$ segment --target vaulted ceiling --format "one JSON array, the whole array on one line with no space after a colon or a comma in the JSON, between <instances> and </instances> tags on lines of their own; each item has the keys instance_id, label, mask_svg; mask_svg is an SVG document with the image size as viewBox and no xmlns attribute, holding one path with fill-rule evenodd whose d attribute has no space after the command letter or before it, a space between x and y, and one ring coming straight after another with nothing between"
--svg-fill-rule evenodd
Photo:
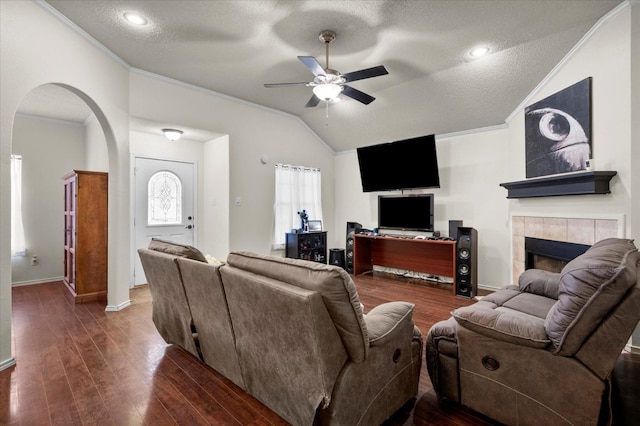
<instances>
[{"instance_id":1,"label":"vaulted ceiling","mask_svg":"<svg viewBox=\"0 0 640 426\"><path fill-rule=\"evenodd\" d=\"M300 1L258 0L209 1L46 0L51 6L132 67L174 79L298 116L335 151L343 151L362 146L426 134L443 134L500 125L600 19L623 1L617 0L455 0ZM328 114L322 101L316 108L304 108L312 93L310 86L264 88L263 83L299 82L312 81L313 75L296 56L315 56L324 67L326 46L317 38L320 31L329 29L338 34L330 46L330 67L345 73L379 65L385 66L390 74L350 83L352 87L377 98L368 106L342 95L343 101L330 104ZM149 21L143 26L132 26L123 18L124 12L138 12ZM480 44L491 49L486 56L474 59L468 53Z\"/></svg>"}]
</instances>

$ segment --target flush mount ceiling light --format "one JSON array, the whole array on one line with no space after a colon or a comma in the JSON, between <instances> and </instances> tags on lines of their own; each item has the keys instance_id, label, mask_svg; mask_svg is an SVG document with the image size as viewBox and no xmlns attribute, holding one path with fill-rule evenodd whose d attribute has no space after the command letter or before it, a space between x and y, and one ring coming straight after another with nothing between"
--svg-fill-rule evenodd
<instances>
[{"instance_id":1,"label":"flush mount ceiling light","mask_svg":"<svg viewBox=\"0 0 640 426\"><path fill-rule=\"evenodd\" d=\"M469 52L470 56L475 57L475 58L483 56L487 54L490 50L487 46L483 46L475 48Z\"/></svg>"},{"instance_id":2,"label":"flush mount ceiling light","mask_svg":"<svg viewBox=\"0 0 640 426\"><path fill-rule=\"evenodd\" d=\"M166 129L162 129L162 131L167 138L171 141L177 141L182 136L183 132L183 131L175 129L171 129L167 128Z\"/></svg>"},{"instance_id":3,"label":"flush mount ceiling light","mask_svg":"<svg viewBox=\"0 0 640 426\"><path fill-rule=\"evenodd\" d=\"M123 16L130 23L136 25L141 25L139 26L145 25L148 23L147 19L143 16L135 12L125 12Z\"/></svg>"}]
</instances>

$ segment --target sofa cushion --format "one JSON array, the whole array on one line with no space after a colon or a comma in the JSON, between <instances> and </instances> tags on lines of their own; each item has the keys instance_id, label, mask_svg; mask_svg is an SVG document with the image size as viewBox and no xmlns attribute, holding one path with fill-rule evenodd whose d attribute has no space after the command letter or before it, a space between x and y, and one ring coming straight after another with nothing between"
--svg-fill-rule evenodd
<instances>
[{"instance_id":1,"label":"sofa cushion","mask_svg":"<svg viewBox=\"0 0 640 426\"><path fill-rule=\"evenodd\" d=\"M521 274L519 278L519 287L521 291L547 297L554 299L558 299L558 294L560 275L561 274L538 269L528 269Z\"/></svg>"},{"instance_id":2,"label":"sofa cushion","mask_svg":"<svg viewBox=\"0 0 640 426\"><path fill-rule=\"evenodd\" d=\"M228 265L284 282L302 288L320 293L327 310L330 315L351 359L356 362L360 362L366 359L369 344L367 330L360 301L354 284L349 275L340 267L295 259L270 256L265 256L247 252L231 252L226 260Z\"/></svg>"},{"instance_id":3,"label":"sofa cushion","mask_svg":"<svg viewBox=\"0 0 640 426\"><path fill-rule=\"evenodd\" d=\"M540 295L523 292L505 302L502 306L505 308L524 313L537 317L543 320L547 317L549 311L557 300Z\"/></svg>"},{"instance_id":4,"label":"sofa cushion","mask_svg":"<svg viewBox=\"0 0 640 426\"><path fill-rule=\"evenodd\" d=\"M606 316L621 300L636 281L637 275L638 252L632 240L620 239L607 239L594 244L587 252L568 263L561 272L558 301L547 320L547 334L556 348L556 354L566 356L574 355L586 339Z\"/></svg>"},{"instance_id":5,"label":"sofa cushion","mask_svg":"<svg viewBox=\"0 0 640 426\"><path fill-rule=\"evenodd\" d=\"M453 311L452 314L458 324L470 330L486 336L507 342L535 348L545 348L549 343L544 327L544 320L531 315L510 310L493 309L475 304L470 306L459 308Z\"/></svg>"},{"instance_id":6,"label":"sofa cushion","mask_svg":"<svg viewBox=\"0 0 640 426\"><path fill-rule=\"evenodd\" d=\"M412 321L412 317L414 305L407 302L387 302L375 307L367 314L364 317L369 337L370 346L383 344L387 341L389 336L393 336L395 329L401 326L402 321Z\"/></svg>"},{"instance_id":7,"label":"sofa cushion","mask_svg":"<svg viewBox=\"0 0 640 426\"><path fill-rule=\"evenodd\" d=\"M206 258L202 252L193 246L176 243L155 238L153 238L150 242L148 249L160 252L203 262L207 262Z\"/></svg>"}]
</instances>

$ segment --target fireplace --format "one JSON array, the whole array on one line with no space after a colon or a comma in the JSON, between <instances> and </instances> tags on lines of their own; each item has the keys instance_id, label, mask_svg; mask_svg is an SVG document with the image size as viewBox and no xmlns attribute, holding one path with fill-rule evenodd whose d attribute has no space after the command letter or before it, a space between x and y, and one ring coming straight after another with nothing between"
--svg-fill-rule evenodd
<instances>
[{"instance_id":1,"label":"fireplace","mask_svg":"<svg viewBox=\"0 0 640 426\"><path fill-rule=\"evenodd\" d=\"M533 216L513 215L511 219L512 233L511 237L512 251L512 282L517 284L520 275L524 272L526 259L525 250L525 237L562 242L573 243L587 247L603 239L613 237L624 238L624 215L613 215L606 217L589 218L585 217ZM546 269L546 266L537 264L538 269ZM559 264L553 267L558 270ZM571 259L577 255L569 255Z\"/></svg>"},{"instance_id":2,"label":"fireplace","mask_svg":"<svg viewBox=\"0 0 640 426\"><path fill-rule=\"evenodd\" d=\"M533 268L546 270L552 272L560 272L565 265L572 260L586 251L590 245L529 237L525 237L525 269L531 269Z\"/></svg>"}]
</instances>

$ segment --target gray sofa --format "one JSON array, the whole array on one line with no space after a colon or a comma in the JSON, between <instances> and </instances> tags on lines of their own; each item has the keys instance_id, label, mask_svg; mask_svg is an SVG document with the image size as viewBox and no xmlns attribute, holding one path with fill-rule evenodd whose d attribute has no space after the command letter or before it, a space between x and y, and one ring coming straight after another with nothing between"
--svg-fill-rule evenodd
<instances>
[{"instance_id":1,"label":"gray sofa","mask_svg":"<svg viewBox=\"0 0 640 426\"><path fill-rule=\"evenodd\" d=\"M364 314L353 282L348 274L338 267L310 262L241 252L232 252L224 265L213 265L202 261L201 256L181 253L179 245L153 240L150 249L140 249L139 253L149 284L153 301L153 320L166 342L179 345L197 356L294 425L328 424L345 425L378 425L417 395L422 353L422 335L412 321L413 305L405 302L392 302L379 305ZM167 259L173 262L174 271L168 274ZM171 300L158 300L168 294ZM170 286L173 291L159 290ZM188 252L196 249L186 246Z\"/></svg>"},{"instance_id":2,"label":"gray sofa","mask_svg":"<svg viewBox=\"0 0 640 426\"><path fill-rule=\"evenodd\" d=\"M638 281L639 253L632 240L606 239L597 243L565 266L559 274L534 269L525 271L520 277L518 286L510 286L490 294L475 304L454 310L450 319L435 324L428 333L426 345L426 363L431 380L438 397L454 400L507 425L583 425L607 423L611 420L610 403L610 379L615 362L640 320L640 285Z\"/></svg>"}]
</instances>

